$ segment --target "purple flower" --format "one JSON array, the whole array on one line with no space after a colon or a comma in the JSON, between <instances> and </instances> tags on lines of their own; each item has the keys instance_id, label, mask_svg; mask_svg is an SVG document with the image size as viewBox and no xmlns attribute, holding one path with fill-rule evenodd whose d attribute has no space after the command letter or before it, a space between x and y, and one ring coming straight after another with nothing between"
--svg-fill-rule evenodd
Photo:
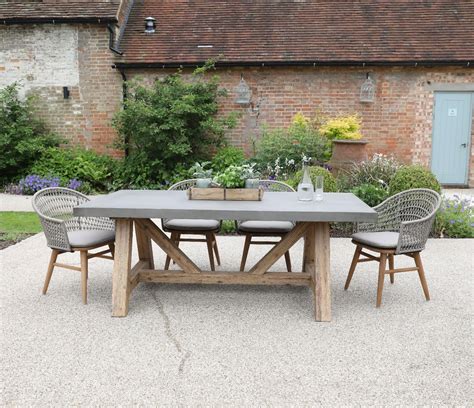
<instances>
[{"instance_id":1,"label":"purple flower","mask_svg":"<svg viewBox=\"0 0 474 408\"><path fill-rule=\"evenodd\" d=\"M453 220L448 221L451 223L449 224L453 224L457 221Z\"/></svg>"},{"instance_id":2,"label":"purple flower","mask_svg":"<svg viewBox=\"0 0 474 408\"><path fill-rule=\"evenodd\" d=\"M68 185L66 186L69 188L73 190L77 190L81 187L82 183L83 182L74 178L70 180Z\"/></svg>"},{"instance_id":3,"label":"purple flower","mask_svg":"<svg viewBox=\"0 0 474 408\"><path fill-rule=\"evenodd\" d=\"M37 175L28 175L23 179L19 181L19 186L23 194L33 194L42 189L50 187L58 187L60 184L60 177L44 177Z\"/></svg>"}]
</instances>

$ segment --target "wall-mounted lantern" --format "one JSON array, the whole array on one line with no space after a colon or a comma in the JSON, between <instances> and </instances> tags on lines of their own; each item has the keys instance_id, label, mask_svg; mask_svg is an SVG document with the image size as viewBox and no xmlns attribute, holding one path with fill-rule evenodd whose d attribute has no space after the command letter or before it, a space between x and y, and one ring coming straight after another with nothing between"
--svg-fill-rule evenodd
<instances>
[{"instance_id":1,"label":"wall-mounted lantern","mask_svg":"<svg viewBox=\"0 0 474 408\"><path fill-rule=\"evenodd\" d=\"M236 96L235 103L244 106L250 105L252 93L248 85L244 79L242 74L241 73L241 78L239 83L237 87L235 88Z\"/></svg>"},{"instance_id":2,"label":"wall-mounted lantern","mask_svg":"<svg viewBox=\"0 0 474 408\"><path fill-rule=\"evenodd\" d=\"M66 86L64 86L63 89L63 98L65 99L69 99L70 95L70 91L68 87Z\"/></svg>"},{"instance_id":3,"label":"wall-mounted lantern","mask_svg":"<svg viewBox=\"0 0 474 408\"><path fill-rule=\"evenodd\" d=\"M362 85L360 89L360 100L361 102L370 103L374 102L375 94L375 85L374 81L370 77L369 73L366 74L366 79Z\"/></svg>"},{"instance_id":4,"label":"wall-mounted lantern","mask_svg":"<svg viewBox=\"0 0 474 408\"><path fill-rule=\"evenodd\" d=\"M148 17L146 18L145 19L145 33L149 34L154 33L155 33L156 25L156 19L152 17Z\"/></svg>"}]
</instances>

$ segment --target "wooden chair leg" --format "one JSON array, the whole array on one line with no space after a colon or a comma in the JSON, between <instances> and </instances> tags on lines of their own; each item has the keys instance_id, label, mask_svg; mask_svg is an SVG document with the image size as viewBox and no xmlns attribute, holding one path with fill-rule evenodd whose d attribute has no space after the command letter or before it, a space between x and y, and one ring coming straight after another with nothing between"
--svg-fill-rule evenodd
<instances>
[{"instance_id":1,"label":"wooden chair leg","mask_svg":"<svg viewBox=\"0 0 474 408\"><path fill-rule=\"evenodd\" d=\"M87 304L87 291L88 269L88 251L86 250L82 250L84 251L80 251L81 267L81 282L82 296L83 304Z\"/></svg>"},{"instance_id":2,"label":"wooden chair leg","mask_svg":"<svg viewBox=\"0 0 474 408\"><path fill-rule=\"evenodd\" d=\"M416 266L418 269L419 278L421 283L426 300L428 301L430 300L430 296L427 283L425 276L424 270L420 254L419 252L418 252L414 254L414 258Z\"/></svg>"},{"instance_id":3,"label":"wooden chair leg","mask_svg":"<svg viewBox=\"0 0 474 408\"><path fill-rule=\"evenodd\" d=\"M114 260L115 252L115 245L116 244L112 243L108 245L110 246L109 247L111 254L111 255Z\"/></svg>"},{"instance_id":4,"label":"wooden chair leg","mask_svg":"<svg viewBox=\"0 0 474 408\"><path fill-rule=\"evenodd\" d=\"M394 256L393 254L389 254L388 259L389 265L389 269L392 270L394 269ZM390 276L390 283L393 284L394 282L394 273L392 273L388 276Z\"/></svg>"},{"instance_id":5,"label":"wooden chair leg","mask_svg":"<svg viewBox=\"0 0 474 408\"><path fill-rule=\"evenodd\" d=\"M220 266L221 264L218 248L217 243L216 236L217 235L213 234L213 246L216 259L218 265Z\"/></svg>"},{"instance_id":6,"label":"wooden chair leg","mask_svg":"<svg viewBox=\"0 0 474 408\"><path fill-rule=\"evenodd\" d=\"M164 270L168 270L170 265L171 259L168 254L166 257L166 259L164 269ZM171 238L170 236L171 241L175 242L176 243L177 238L178 234L174 232L171 232Z\"/></svg>"},{"instance_id":7,"label":"wooden chair leg","mask_svg":"<svg viewBox=\"0 0 474 408\"><path fill-rule=\"evenodd\" d=\"M288 272L292 272L291 261L290 255L289 251L286 251L284 257L285 255L285 259L287 270Z\"/></svg>"},{"instance_id":8,"label":"wooden chair leg","mask_svg":"<svg viewBox=\"0 0 474 408\"><path fill-rule=\"evenodd\" d=\"M380 307L382 299L382 295L383 289L386 266L387 254L383 253L380 254L379 274L378 279L377 297L376 308Z\"/></svg>"},{"instance_id":9,"label":"wooden chair leg","mask_svg":"<svg viewBox=\"0 0 474 408\"><path fill-rule=\"evenodd\" d=\"M60 252L61 251L55 250L57 249L52 249L52 253L51 254L47 272L45 279L45 280L42 292L44 296L47 292L52 275L54 269L54 265Z\"/></svg>"},{"instance_id":10,"label":"wooden chair leg","mask_svg":"<svg viewBox=\"0 0 474 408\"><path fill-rule=\"evenodd\" d=\"M213 250L214 243L213 238L213 233L207 233L206 236L206 241L208 250L208 254L210 263L211 271L215 271L214 257Z\"/></svg>"},{"instance_id":11,"label":"wooden chair leg","mask_svg":"<svg viewBox=\"0 0 474 408\"><path fill-rule=\"evenodd\" d=\"M344 290L347 290L349 286L351 281L359 259L362 248L361 246L357 245L354 253L349 272L346 281L344 288Z\"/></svg>"},{"instance_id":12,"label":"wooden chair leg","mask_svg":"<svg viewBox=\"0 0 474 408\"><path fill-rule=\"evenodd\" d=\"M241 260L240 271L242 272L244 271L247 258L252 237L251 234L246 234L245 242L244 245L243 252Z\"/></svg>"}]
</instances>

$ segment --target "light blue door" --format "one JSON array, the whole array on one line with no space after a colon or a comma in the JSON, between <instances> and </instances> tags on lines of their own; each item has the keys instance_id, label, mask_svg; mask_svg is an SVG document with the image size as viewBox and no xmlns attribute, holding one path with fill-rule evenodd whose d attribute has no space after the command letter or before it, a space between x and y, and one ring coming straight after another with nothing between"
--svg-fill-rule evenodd
<instances>
[{"instance_id":1,"label":"light blue door","mask_svg":"<svg viewBox=\"0 0 474 408\"><path fill-rule=\"evenodd\" d=\"M467 185L468 169L468 163L470 147L472 115L473 93L437 92L435 95L435 108L432 147L432 170L442 184L463 185Z\"/></svg>"}]
</instances>

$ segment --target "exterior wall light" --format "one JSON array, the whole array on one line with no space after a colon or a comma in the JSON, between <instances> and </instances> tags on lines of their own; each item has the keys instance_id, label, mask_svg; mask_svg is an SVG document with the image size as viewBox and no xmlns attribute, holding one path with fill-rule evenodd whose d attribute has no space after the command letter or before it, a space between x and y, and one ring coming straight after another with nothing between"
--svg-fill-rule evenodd
<instances>
[{"instance_id":1,"label":"exterior wall light","mask_svg":"<svg viewBox=\"0 0 474 408\"><path fill-rule=\"evenodd\" d=\"M366 79L362 85L360 89L360 102L370 103L374 102L375 94L375 85L374 81L370 77L369 73L366 74Z\"/></svg>"},{"instance_id":2,"label":"exterior wall light","mask_svg":"<svg viewBox=\"0 0 474 408\"><path fill-rule=\"evenodd\" d=\"M246 106L250 105L251 99L252 94L250 89L243 77L243 74L241 74L241 78L239 83L235 90L237 97L236 95L235 103L240 105L242 106Z\"/></svg>"},{"instance_id":3,"label":"exterior wall light","mask_svg":"<svg viewBox=\"0 0 474 408\"><path fill-rule=\"evenodd\" d=\"M152 17L148 17L146 18L145 19L145 33L149 34L154 33L155 33L156 23L156 19Z\"/></svg>"}]
</instances>

